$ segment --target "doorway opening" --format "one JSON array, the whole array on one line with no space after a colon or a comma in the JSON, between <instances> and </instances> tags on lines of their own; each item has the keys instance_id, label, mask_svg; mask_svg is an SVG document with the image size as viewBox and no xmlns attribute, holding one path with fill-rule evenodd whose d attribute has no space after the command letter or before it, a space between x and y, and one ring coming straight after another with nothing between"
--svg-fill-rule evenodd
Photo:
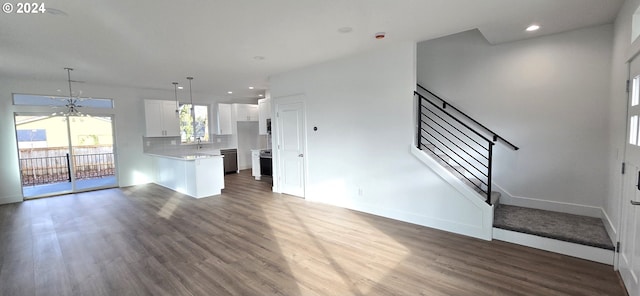
<instances>
[{"instance_id":1,"label":"doorway opening","mask_svg":"<svg viewBox=\"0 0 640 296\"><path fill-rule=\"evenodd\" d=\"M22 114L16 113L14 117L18 148L18 154L23 197L27 199L107 188L117 187L116 168L116 157L114 153L113 116L108 115L92 116L65 116L46 114Z\"/></svg>"}]
</instances>

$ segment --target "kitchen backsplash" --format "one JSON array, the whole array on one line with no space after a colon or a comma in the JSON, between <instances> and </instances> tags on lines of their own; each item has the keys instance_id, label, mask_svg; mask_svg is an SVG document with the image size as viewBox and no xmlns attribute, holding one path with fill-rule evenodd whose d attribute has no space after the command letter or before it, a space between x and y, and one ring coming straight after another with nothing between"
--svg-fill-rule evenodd
<instances>
[{"instance_id":1,"label":"kitchen backsplash","mask_svg":"<svg viewBox=\"0 0 640 296\"><path fill-rule=\"evenodd\" d=\"M214 150L229 148L237 148L232 146L231 141L231 137L227 135L210 135L210 141L199 144L195 143L180 143L180 137L143 137L143 152L146 153L168 155L181 155L199 152L206 152ZM197 149L199 145L201 148Z\"/></svg>"}]
</instances>

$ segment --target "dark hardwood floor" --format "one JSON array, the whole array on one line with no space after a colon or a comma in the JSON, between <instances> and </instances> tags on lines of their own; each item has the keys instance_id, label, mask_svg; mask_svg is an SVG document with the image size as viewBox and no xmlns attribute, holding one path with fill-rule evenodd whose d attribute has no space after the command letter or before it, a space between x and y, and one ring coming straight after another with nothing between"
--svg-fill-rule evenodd
<instances>
[{"instance_id":1,"label":"dark hardwood floor","mask_svg":"<svg viewBox=\"0 0 640 296\"><path fill-rule=\"evenodd\" d=\"M615 271L609 266L498 241L488 242L322 204L311 203L299 198L271 193L269 184L253 180L246 170L240 174L226 176L226 188L221 196L193 199L153 184L47 198L0 206L0 295L626 295Z\"/></svg>"}]
</instances>

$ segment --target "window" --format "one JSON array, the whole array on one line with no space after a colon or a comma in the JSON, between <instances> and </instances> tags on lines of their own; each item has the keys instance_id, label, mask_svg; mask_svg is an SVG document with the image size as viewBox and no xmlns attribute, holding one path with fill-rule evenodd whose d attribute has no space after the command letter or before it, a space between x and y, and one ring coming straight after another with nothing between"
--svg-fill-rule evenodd
<instances>
[{"instance_id":1,"label":"window","mask_svg":"<svg viewBox=\"0 0 640 296\"><path fill-rule=\"evenodd\" d=\"M639 77L635 77L632 81L631 92L631 99L632 101L631 106L635 106L639 104L640 98L639 94L640 82L640 76L637 76Z\"/></svg>"},{"instance_id":2,"label":"window","mask_svg":"<svg viewBox=\"0 0 640 296\"><path fill-rule=\"evenodd\" d=\"M17 135L18 145L20 149L27 148L36 148L47 147L47 135L45 129L16 129Z\"/></svg>"},{"instance_id":3,"label":"window","mask_svg":"<svg viewBox=\"0 0 640 296\"><path fill-rule=\"evenodd\" d=\"M14 105L44 106L64 107L67 103L66 101L67 97L55 96L27 95L25 94L14 94L13 97ZM113 109L113 99L91 98L85 98L83 97L79 99L81 107L98 108L102 108Z\"/></svg>"},{"instance_id":4,"label":"window","mask_svg":"<svg viewBox=\"0 0 640 296\"><path fill-rule=\"evenodd\" d=\"M638 117L637 115L630 117L630 141L629 139L630 144L635 145L637 145L638 133L637 135L638 129Z\"/></svg>"},{"instance_id":5,"label":"window","mask_svg":"<svg viewBox=\"0 0 640 296\"><path fill-rule=\"evenodd\" d=\"M208 123L209 109L207 105L200 105L194 104L193 109L191 104L180 104L180 124L181 142L192 142L198 139L205 141L209 141L209 130Z\"/></svg>"},{"instance_id":6,"label":"window","mask_svg":"<svg viewBox=\"0 0 640 296\"><path fill-rule=\"evenodd\" d=\"M630 101L630 113L632 114L629 120L629 144L634 145L640 146L640 140L639 119L637 109L640 102L640 76L636 76L631 82L630 89L631 96Z\"/></svg>"}]
</instances>

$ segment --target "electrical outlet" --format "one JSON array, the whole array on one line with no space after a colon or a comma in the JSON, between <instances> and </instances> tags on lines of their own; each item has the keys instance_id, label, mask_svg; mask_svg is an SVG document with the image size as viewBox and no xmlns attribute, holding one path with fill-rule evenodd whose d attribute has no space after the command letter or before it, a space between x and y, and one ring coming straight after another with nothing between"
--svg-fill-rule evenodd
<instances>
[{"instance_id":1,"label":"electrical outlet","mask_svg":"<svg viewBox=\"0 0 640 296\"><path fill-rule=\"evenodd\" d=\"M362 188L358 188L358 196L362 196L363 194L363 189Z\"/></svg>"},{"instance_id":2,"label":"electrical outlet","mask_svg":"<svg viewBox=\"0 0 640 296\"><path fill-rule=\"evenodd\" d=\"M222 139L218 138L216 139L217 143L220 143L222 141L220 140Z\"/></svg>"},{"instance_id":3,"label":"electrical outlet","mask_svg":"<svg viewBox=\"0 0 640 296\"><path fill-rule=\"evenodd\" d=\"M176 141L174 140L172 140L171 143L171 145L176 145Z\"/></svg>"}]
</instances>

